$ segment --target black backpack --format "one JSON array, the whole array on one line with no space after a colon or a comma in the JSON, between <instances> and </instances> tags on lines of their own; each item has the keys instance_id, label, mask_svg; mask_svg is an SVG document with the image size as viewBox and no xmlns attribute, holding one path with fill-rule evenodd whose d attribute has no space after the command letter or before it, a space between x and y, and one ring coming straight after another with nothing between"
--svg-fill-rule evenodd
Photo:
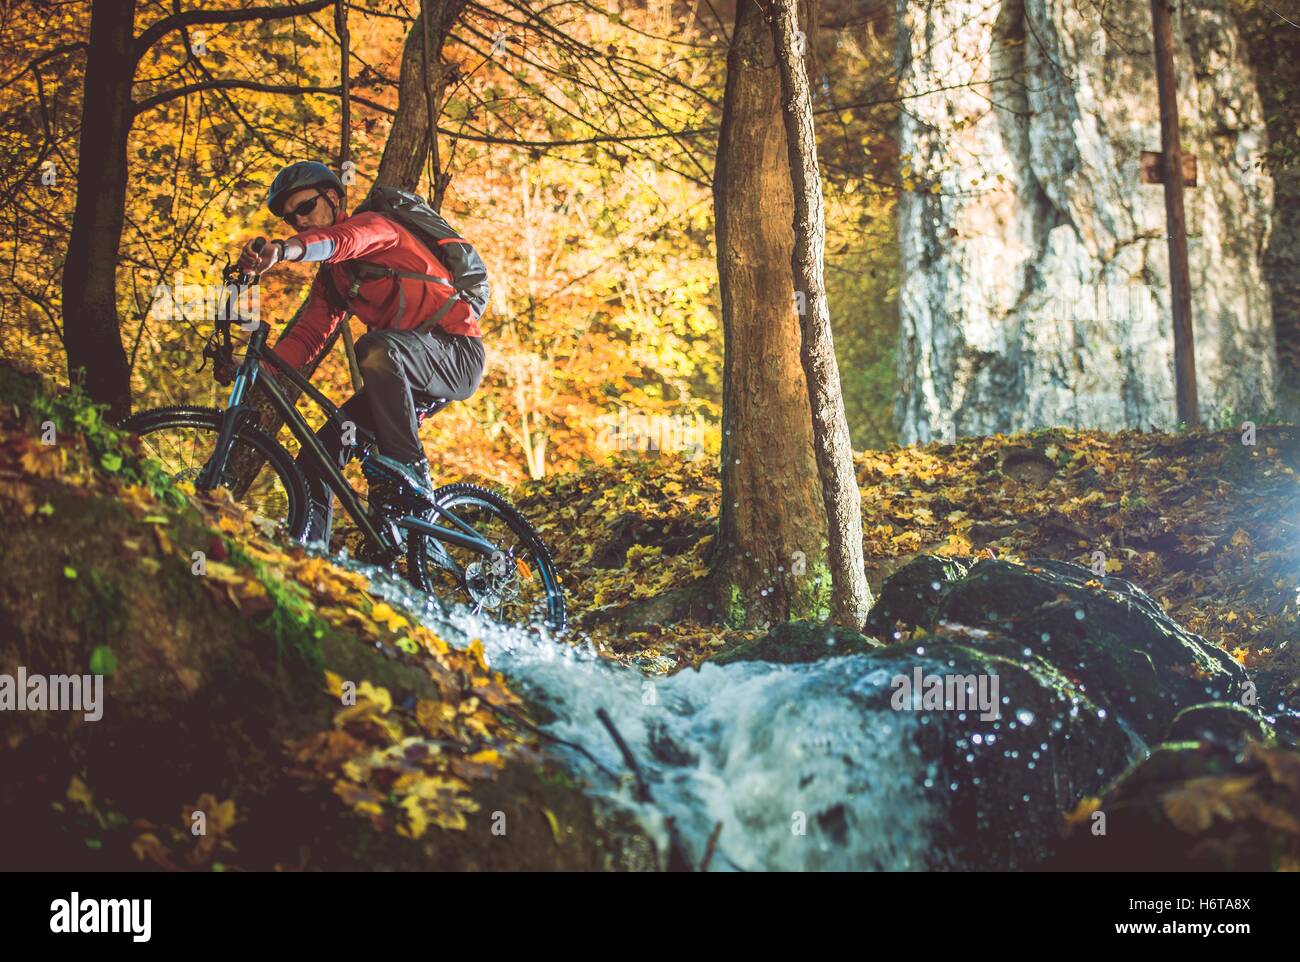
<instances>
[{"instance_id":1,"label":"black backpack","mask_svg":"<svg viewBox=\"0 0 1300 962\"><path fill-rule=\"evenodd\" d=\"M454 288L453 293L439 309L416 330L423 332L433 328L458 300L462 299L470 305L473 318L477 320L485 311L490 290L485 264L473 246L456 232L441 215L420 196L397 188L376 186L353 213L374 212L394 220L415 235L448 270L452 277L452 283L438 276L396 270L383 265L357 260L342 262L352 279L346 293L338 291L325 264L321 265L318 276L327 301L337 309L350 311L350 301L356 297L362 281L380 277L411 278ZM405 309L404 295L399 284L399 307L397 319L399 323Z\"/></svg>"}]
</instances>

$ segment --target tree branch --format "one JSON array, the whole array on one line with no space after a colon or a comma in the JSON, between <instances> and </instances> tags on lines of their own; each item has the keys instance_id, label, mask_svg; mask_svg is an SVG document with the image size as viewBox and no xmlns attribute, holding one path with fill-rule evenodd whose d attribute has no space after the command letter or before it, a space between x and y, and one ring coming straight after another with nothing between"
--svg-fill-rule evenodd
<instances>
[{"instance_id":1,"label":"tree branch","mask_svg":"<svg viewBox=\"0 0 1300 962\"><path fill-rule=\"evenodd\" d=\"M214 11L196 10L173 14L154 23L139 36L133 45L133 57L137 62L164 34L186 27L204 24L220 24L258 20L282 19L314 12L329 6L332 0L311 0L311 2L270 7L254 7L238 10Z\"/></svg>"},{"instance_id":2,"label":"tree branch","mask_svg":"<svg viewBox=\"0 0 1300 962\"><path fill-rule=\"evenodd\" d=\"M269 93L300 94L312 93L336 96L342 96L340 86L318 86L280 85L233 79L215 79L190 84L157 94L139 102L133 107L136 115L175 99L197 92L212 90L238 89ZM388 115L395 115L395 110L356 95L350 95L351 101Z\"/></svg>"}]
</instances>

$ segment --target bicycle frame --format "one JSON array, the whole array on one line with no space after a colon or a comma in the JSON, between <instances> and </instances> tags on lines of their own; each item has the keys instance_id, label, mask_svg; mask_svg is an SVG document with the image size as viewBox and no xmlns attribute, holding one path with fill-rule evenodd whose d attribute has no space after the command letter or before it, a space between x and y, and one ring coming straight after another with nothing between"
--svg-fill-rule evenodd
<instances>
[{"instance_id":1,"label":"bicycle frame","mask_svg":"<svg viewBox=\"0 0 1300 962\"><path fill-rule=\"evenodd\" d=\"M263 351L270 328L264 321L251 334L243 361L236 374L227 406L223 412L216 448L197 480L196 488L215 489L225 469L239 424L248 410L246 400L261 372L260 362L265 361L311 398L342 431L344 423L340 409L298 372L284 362L272 351ZM396 556L397 548L375 525L360 504L356 493L324 449L317 437L274 378L265 378L263 388L272 405L300 444L302 453L356 523L365 537L391 561ZM446 542L492 555L498 548L480 536L466 523L447 510L435 508L435 513L452 521L457 528L449 528L409 515L393 521L397 526L421 533L439 542ZM443 549L438 562L461 578L464 573ZM374 444L376 440L372 432L353 424L365 443Z\"/></svg>"}]
</instances>

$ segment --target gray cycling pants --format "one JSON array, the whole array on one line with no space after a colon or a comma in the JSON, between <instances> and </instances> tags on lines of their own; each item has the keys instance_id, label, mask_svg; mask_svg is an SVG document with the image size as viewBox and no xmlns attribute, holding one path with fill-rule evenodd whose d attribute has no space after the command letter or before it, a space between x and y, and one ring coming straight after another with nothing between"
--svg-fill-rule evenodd
<instances>
[{"instance_id":1,"label":"gray cycling pants","mask_svg":"<svg viewBox=\"0 0 1300 962\"><path fill-rule=\"evenodd\" d=\"M471 396L480 384L486 362L481 338L449 333L437 327L429 333L382 330L369 332L356 341L356 354L365 387L341 407L343 418L377 435L379 453L410 465L427 458L418 436L417 401L426 404L436 398L464 400ZM333 496L300 456L299 463L311 480L310 489L327 503L313 505L308 540L327 540L332 526ZM342 437L334 422L328 421L316 434L332 461L341 467ZM349 450L342 463L352 458Z\"/></svg>"}]
</instances>

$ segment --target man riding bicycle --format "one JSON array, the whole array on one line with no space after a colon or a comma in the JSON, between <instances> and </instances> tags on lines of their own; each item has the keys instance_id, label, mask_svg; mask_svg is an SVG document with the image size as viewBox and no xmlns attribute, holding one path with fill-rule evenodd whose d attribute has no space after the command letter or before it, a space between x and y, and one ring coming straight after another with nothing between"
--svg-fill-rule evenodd
<instances>
[{"instance_id":1,"label":"man riding bicycle","mask_svg":"<svg viewBox=\"0 0 1300 962\"><path fill-rule=\"evenodd\" d=\"M298 370L319 354L336 327L354 313L370 330L356 341L356 354L365 387L341 407L345 418L377 435L379 453L405 467L411 485L432 493L428 461L418 435L417 404L426 405L438 398L465 400L478 389L486 361L477 320L486 306L488 287L485 271L476 271L471 289L452 288L452 274L422 239L393 218L369 209L348 215L344 184L327 166L314 162L298 162L283 169L271 184L266 206L297 232L255 250L252 240L241 249L239 270L260 275L282 261L322 262L299 322L274 345L275 354ZM327 540L332 520L332 498L315 507L308 539ZM337 464L345 442L334 422L327 422L317 436ZM370 485L371 508L396 500L397 492L378 480ZM482 268L471 246L459 237L449 236L436 243L458 246L459 256Z\"/></svg>"}]
</instances>

